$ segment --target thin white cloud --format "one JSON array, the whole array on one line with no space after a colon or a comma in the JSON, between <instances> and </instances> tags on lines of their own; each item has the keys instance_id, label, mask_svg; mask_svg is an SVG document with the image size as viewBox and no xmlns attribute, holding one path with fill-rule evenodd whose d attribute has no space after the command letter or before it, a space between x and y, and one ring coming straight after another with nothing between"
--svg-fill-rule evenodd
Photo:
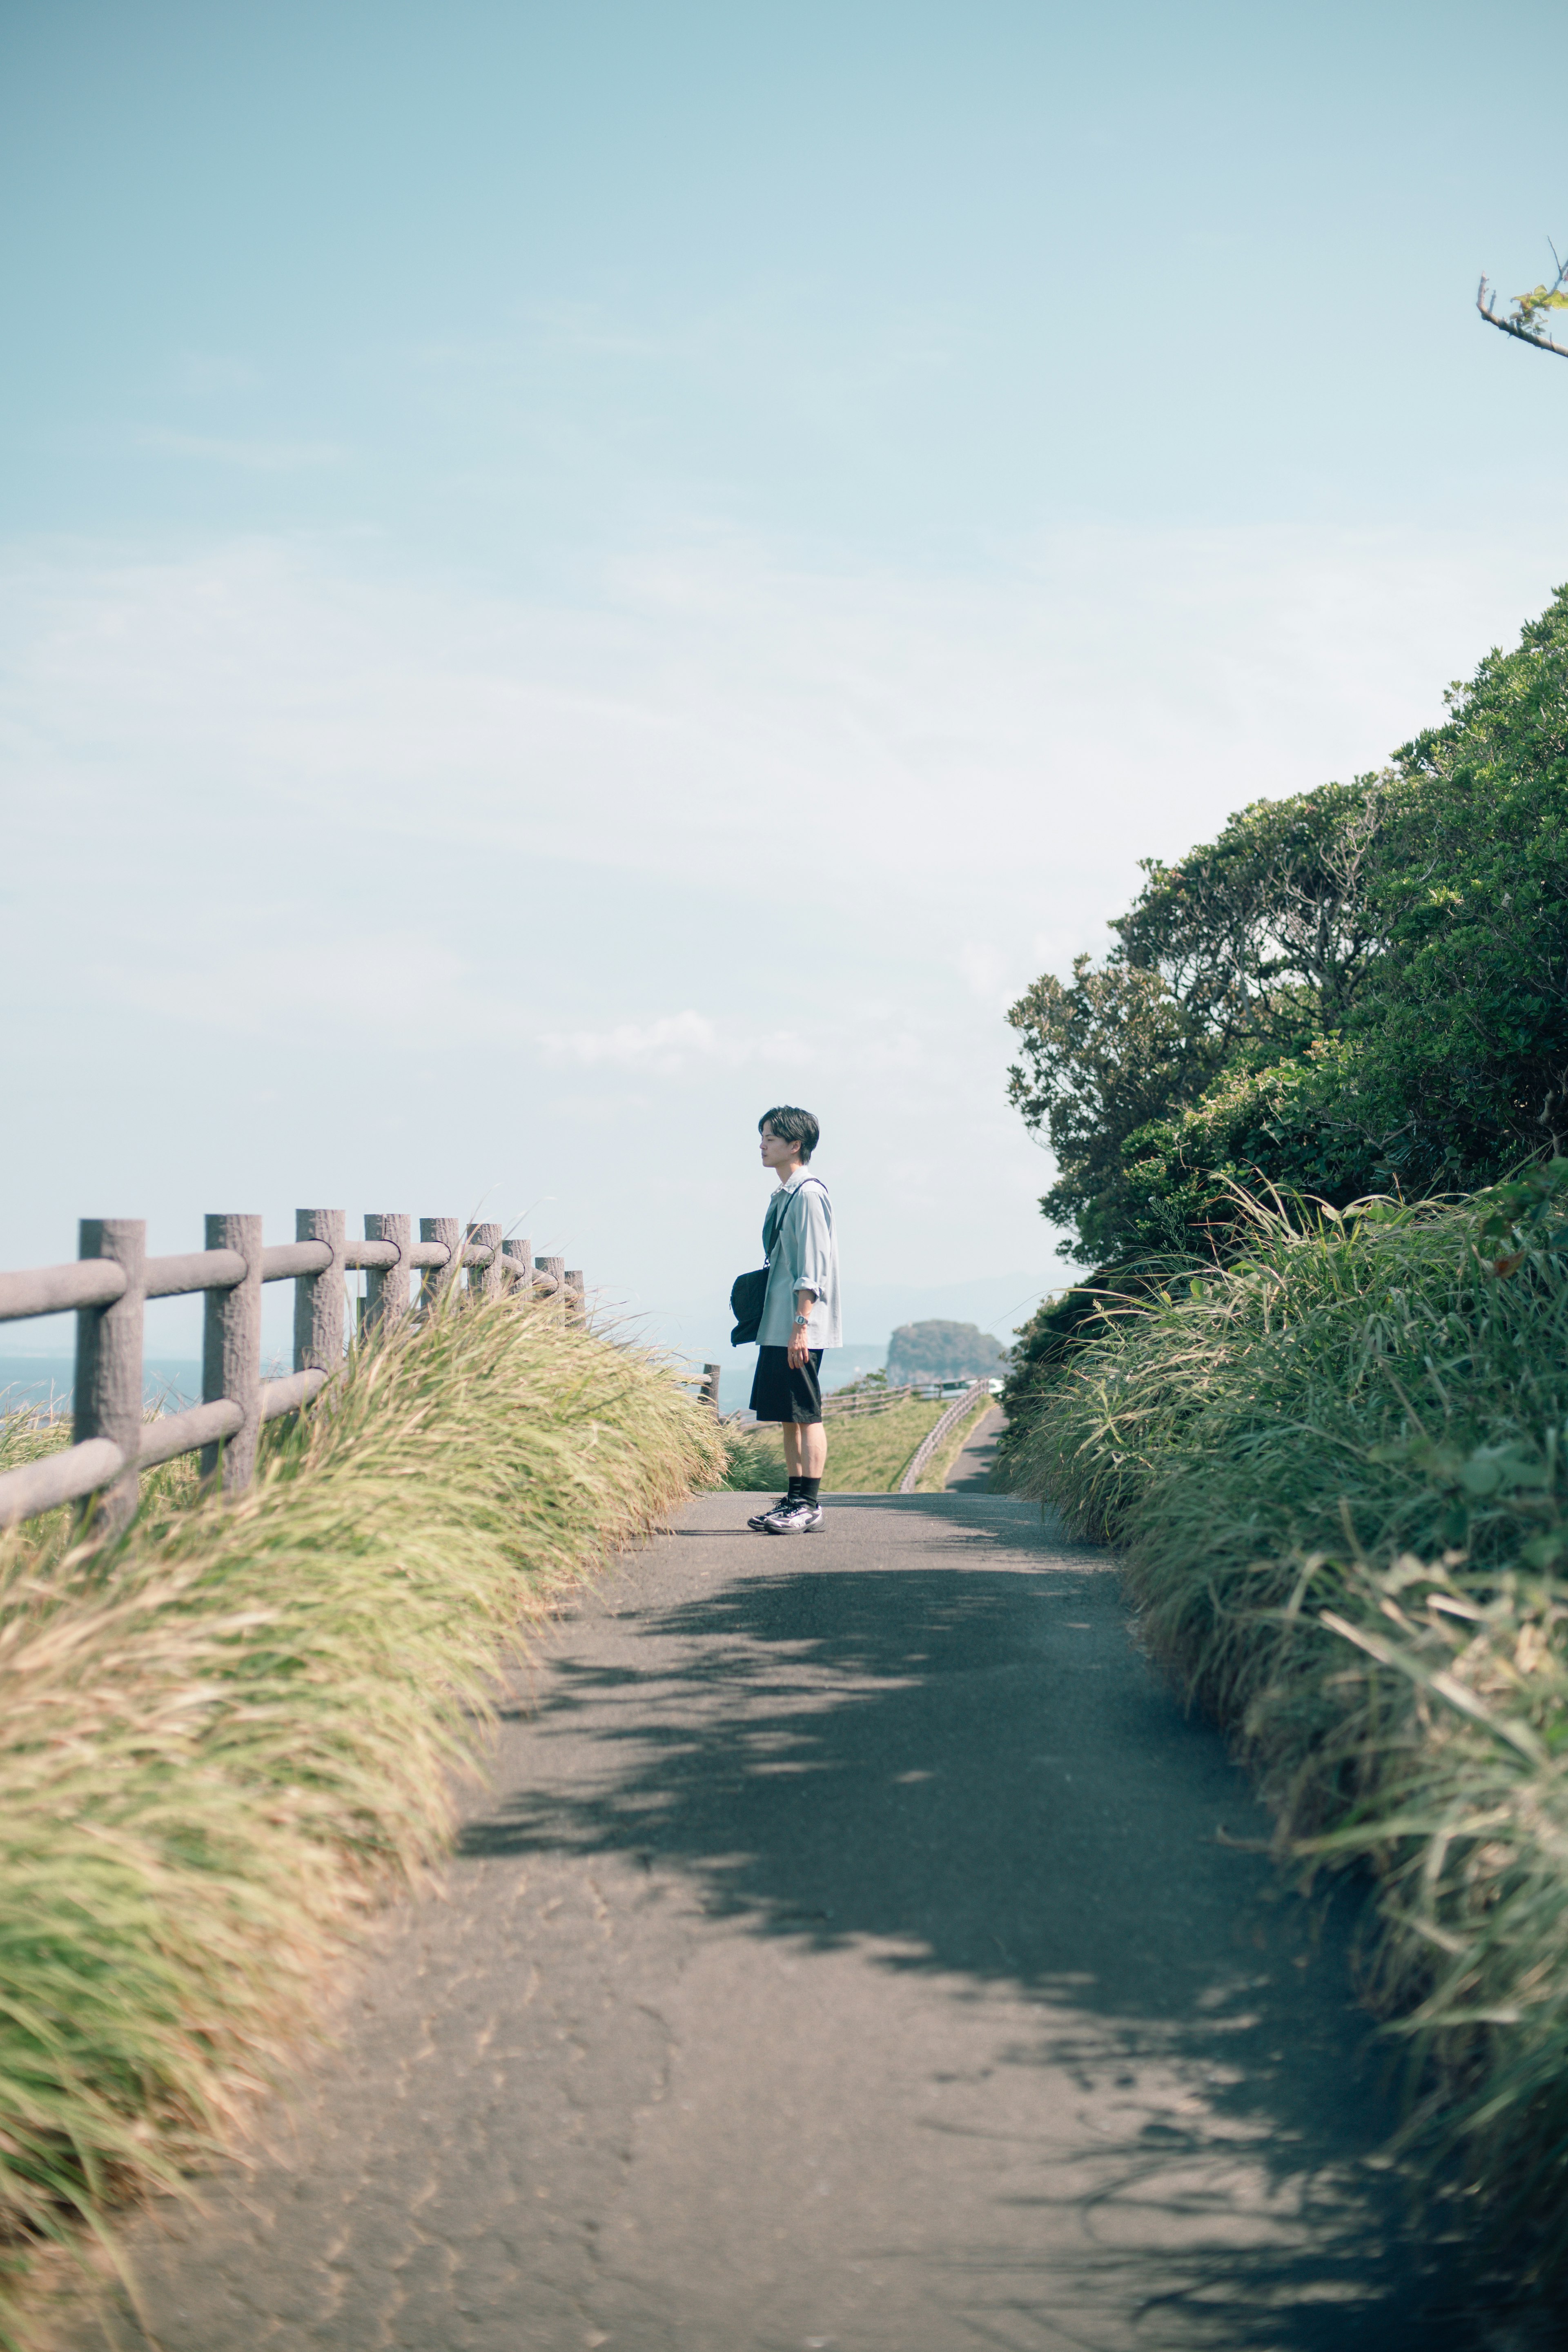
<instances>
[{"instance_id":1,"label":"thin white cloud","mask_svg":"<svg viewBox=\"0 0 1568 2352\"><path fill-rule=\"evenodd\" d=\"M628 1070L672 1074L694 1063L719 1064L731 1068L758 1060L800 1060L810 1050L797 1038L787 1034L752 1034L690 1010L648 1021L622 1023L605 1029L544 1033L538 1041L545 1055L554 1062L587 1067L609 1066Z\"/></svg>"},{"instance_id":2,"label":"thin white cloud","mask_svg":"<svg viewBox=\"0 0 1568 2352\"><path fill-rule=\"evenodd\" d=\"M250 1038L310 1034L394 1039L408 1049L437 1048L475 1021L491 1024L509 1010L486 992L460 952L439 938L413 929L381 930L355 924L326 940L283 934L264 910L235 910L227 922L214 923L195 913L184 939L172 943L153 926L142 927L134 954L84 958L79 985L180 1027Z\"/></svg>"},{"instance_id":3,"label":"thin white cloud","mask_svg":"<svg viewBox=\"0 0 1568 2352\"><path fill-rule=\"evenodd\" d=\"M1258 531L1066 533L986 583L792 573L741 544L676 548L613 565L590 603L533 602L409 576L353 549L253 541L163 562L94 561L82 551L16 556L0 580L0 634L11 678L0 716L17 782L96 806L150 792L162 816L226 831L249 810L350 852L357 831L418 844L436 824L482 856L558 859L702 886L740 884L784 834L832 845L809 886L816 897L855 910L873 893L985 905L981 941L1037 932L1089 941L1134 886L1137 854L1175 855L1243 802L1377 764L1411 729L1439 714L1439 687L1546 599L1556 551L1439 534L1419 547L1390 535Z\"/></svg>"}]
</instances>

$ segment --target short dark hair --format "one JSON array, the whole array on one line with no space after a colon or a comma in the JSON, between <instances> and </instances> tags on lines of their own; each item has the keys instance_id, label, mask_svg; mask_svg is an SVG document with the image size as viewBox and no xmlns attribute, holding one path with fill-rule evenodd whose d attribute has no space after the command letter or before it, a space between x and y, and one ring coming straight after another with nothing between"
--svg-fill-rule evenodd
<instances>
[{"instance_id":1,"label":"short dark hair","mask_svg":"<svg viewBox=\"0 0 1568 2352\"><path fill-rule=\"evenodd\" d=\"M796 1106L784 1105L774 1107L763 1113L758 1123L759 1133L764 1125L771 1126L776 1138L799 1145L802 1163L810 1161L820 1138L819 1123L810 1112Z\"/></svg>"}]
</instances>

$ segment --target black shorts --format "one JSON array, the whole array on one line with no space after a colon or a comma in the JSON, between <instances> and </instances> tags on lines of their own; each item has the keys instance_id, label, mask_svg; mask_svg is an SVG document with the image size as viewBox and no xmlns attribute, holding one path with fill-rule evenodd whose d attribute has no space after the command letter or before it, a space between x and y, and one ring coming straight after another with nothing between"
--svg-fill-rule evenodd
<instances>
[{"instance_id":1,"label":"black shorts","mask_svg":"<svg viewBox=\"0 0 1568 2352\"><path fill-rule=\"evenodd\" d=\"M822 1349L808 1350L808 1363L797 1370L790 1368L785 1346L762 1345L759 1353L750 1402L758 1423L820 1423L823 1417L819 1375Z\"/></svg>"}]
</instances>

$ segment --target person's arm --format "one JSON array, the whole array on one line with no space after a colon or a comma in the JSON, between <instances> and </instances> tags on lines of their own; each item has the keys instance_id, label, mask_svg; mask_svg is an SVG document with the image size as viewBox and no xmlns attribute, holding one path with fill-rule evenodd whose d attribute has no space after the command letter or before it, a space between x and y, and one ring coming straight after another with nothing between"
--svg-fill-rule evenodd
<instances>
[{"instance_id":1,"label":"person's arm","mask_svg":"<svg viewBox=\"0 0 1568 2352\"><path fill-rule=\"evenodd\" d=\"M792 1256L791 1271L795 1276L796 1317L808 1316L816 1300L826 1296L830 1286L831 1245L827 1216L821 1187L815 1182L800 1187L791 1238ZM807 1331L798 1320L793 1326L789 1360L793 1368L803 1368L809 1352Z\"/></svg>"},{"instance_id":2,"label":"person's arm","mask_svg":"<svg viewBox=\"0 0 1568 2352\"><path fill-rule=\"evenodd\" d=\"M809 1288L802 1287L795 1291L795 1312L787 1355L788 1363L792 1369L803 1369L808 1359L809 1351L807 1322L816 1294Z\"/></svg>"}]
</instances>

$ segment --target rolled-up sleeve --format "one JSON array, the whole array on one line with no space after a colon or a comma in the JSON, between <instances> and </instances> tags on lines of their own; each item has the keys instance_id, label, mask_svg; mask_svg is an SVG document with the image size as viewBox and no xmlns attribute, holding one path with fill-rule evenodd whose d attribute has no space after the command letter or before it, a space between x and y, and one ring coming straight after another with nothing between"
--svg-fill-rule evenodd
<instances>
[{"instance_id":1,"label":"rolled-up sleeve","mask_svg":"<svg viewBox=\"0 0 1568 2352\"><path fill-rule=\"evenodd\" d=\"M796 1248L792 1252L794 1288L812 1290L817 1299L826 1299L830 1293L833 1262L833 1244L826 1209L821 1192L814 1185L801 1187L795 1225Z\"/></svg>"},{"instance_id":2,"label":"rolled-up sleeve","mask_svg":"<svg viewBox=\"0 0 1568 2352\"><path fill-rule=\"evenodd\" d=\"M763 1229L763 1245L769 1255L770 1274L759 1336L761 1345L786 1346L793 1338L797 1292L813 1292L807 1335L810 1347L835 1347L841 1343L837 1258L831 1212L820 1179L795 1182L786 1204L771 1209Z\"/></svg>"}]
</instances>

